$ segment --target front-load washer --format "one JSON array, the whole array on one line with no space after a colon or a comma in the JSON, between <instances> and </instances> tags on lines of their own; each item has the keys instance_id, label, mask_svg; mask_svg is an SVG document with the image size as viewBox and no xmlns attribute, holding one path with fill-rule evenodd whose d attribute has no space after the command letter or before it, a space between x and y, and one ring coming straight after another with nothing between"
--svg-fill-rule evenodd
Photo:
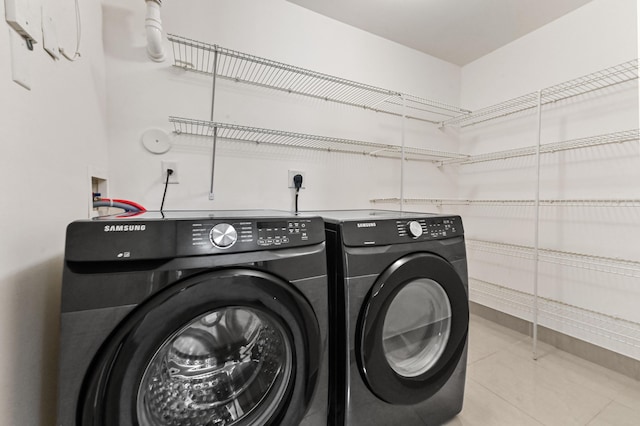
<instances>
[{"instance_id":1,"label":"front-load washer","mask_svg":"<svg viewBox=\"0 0 640 426\"><path fill-rule=\"evenodd\" d=\"M148 212L73 222L67 229L62 290L58 412L57 425L64 426L188 426L263 425L318 426L327 424L327 285L324 223L320 217L299 218L284 212L262 211L219 211L215 212Z\"/></svg>"},{"instance_id":2,"label":"front-load washer","mask_svg":"<svg viewBox=\"0 0 640 426\"><path fill-rule=\"evenodd\" d=\"M330 305L336 308L331 317L330 330L335 331L331 345L330 376L331 401L330 420L332 424L355 426L390 425L440 425L462 410L465 380L468 324L469 320L467 267L463 225L460 217L374 210L314 212L325 218L330 282Z\"/></svg>"}]
</instances>

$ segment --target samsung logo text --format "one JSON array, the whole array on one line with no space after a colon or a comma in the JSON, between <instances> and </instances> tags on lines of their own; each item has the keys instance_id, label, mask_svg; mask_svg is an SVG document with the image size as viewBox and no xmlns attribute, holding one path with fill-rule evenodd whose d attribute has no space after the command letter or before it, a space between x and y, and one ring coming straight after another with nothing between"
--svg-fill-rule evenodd
<instances>
[{"instance_id":1,"label":"samsung logo text","mask_svg":"<svg viewBox=\"0 0 640 426\"><path fill-rule=\"evenodd\" d=\"M145 231L146 229L146 225L142 224L138 225L108 225L104 226L104 232L126 232Z\"/></svg>"},{"instance_id":2,"label":"samsung logo text","mask_svg":"<svg viewBox=\"0 0 640 426\"><path fill-rule=\"evenodd\" d=\"M376 227L376 223L374 222L369 222L367 223L357 223L357 228L363 228Z\"/></svg>"}]
</instances>

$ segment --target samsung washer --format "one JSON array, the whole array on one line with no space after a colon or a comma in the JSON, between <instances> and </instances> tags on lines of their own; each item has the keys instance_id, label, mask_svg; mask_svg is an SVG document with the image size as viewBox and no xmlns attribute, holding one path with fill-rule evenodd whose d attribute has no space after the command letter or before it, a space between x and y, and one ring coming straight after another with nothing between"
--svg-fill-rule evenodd
<instances>
[{"instance_id":1,"label":"samsung washer","mask_svg":"<svg viewBox=\"0 0 640 426\"><path fill-rule=\"evenodd\" d=\"M333 334L331 347L330 376L331 399L330 422L335 425L363 426L386 425L420 426L441 424L461 412L464 393L469 315L467 266L463 227L460 216L452 216L373 210L313 212L325 218L330 282L331 330Z\"/></svg>"},{"instance_id":2,"label":"samsung washer","mask_svg":"<svg viewBox=\"0 0 640 426\"><path fill-rule=\"evenodd\" d=\"M221 211L217 212L151 212L73 222L67 230L62 291L59 388L57 425L64 426L160 426L291 425L318 426L327 424L327 286L325 244L323 221L317 217L298 218L288 213L267 211Z\"/></svg>"}]
</instances>

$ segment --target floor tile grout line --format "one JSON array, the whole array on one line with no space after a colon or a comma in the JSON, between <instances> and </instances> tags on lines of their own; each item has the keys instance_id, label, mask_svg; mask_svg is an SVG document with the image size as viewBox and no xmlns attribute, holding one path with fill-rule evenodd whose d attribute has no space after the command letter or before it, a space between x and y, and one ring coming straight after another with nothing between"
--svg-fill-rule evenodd
<instances>
[{"instance_id":1,"label":"floor tile grout line","mask_svg":"<svg viewBox=\"0 0 640 426\"><path fill-rule=\"evenodd\" d=\"M500 350L496 350L496 351L491 352L479 358L467 363L468 368L470 366L471 366L480 361L482 361L490 357L499 351Z\"/></svg>"},{"instance_id":2,"label":"floor tile grout line","mask_svg":"<svg viewBox=\"0 0 640 426\"><path fill-rule=\"evenodd\" d=\"M510 406L531 419L537 423L543 426L549 426L540 420L536 418L529 413L517 406L512 403L486 386L482 383L472 378L467 379L472 381L476 384L480 386L490 393Z\"/></svg>"},{"instance_id":3,"label":"floor tile grout line","mask_svg":"<svg viewBox=\"0 0 640 426\"><path fill-rule=\"evenodd\" d=\"M587 363L591 362L576 355L574 355L552 345L549 345L551 350L547 355L557 354L565 354L579 359ZM546 365L539 362L541 358L539 357L537 361L523 356L515 352L510 352L510 353L523 359L529 359L534 361L537 366L552 374L554 371ZM565 380L574 385L584 387L584 383L579 382L570 376L563 376ZM607 399L611 399L611 396L595 388L589 388L589 390ZM608 380L612 382L619 383L623 386L617 378L607 375L606 372L599 372L596 374L601 374ZM594 364L594 365L611 372L616 373L615 371ZM621 393L618 389L610 388L613 391L618 395ZM574 371L576 375L583 376L582 372ZM587 365L580 365L580 368L588 369ZM624 406L628 406L626 403L617 401ZM616 401L616 397L611 400ZM628 408L635 409L632 406Z\"/></svg>"},{"instance_id":4,"label":"floor tile grout line","mask_svg":"<svg viewBox=\"0 0 640 426\"><path fill-rule=\"evenodd\" d=\"M585 423L585 426L587 426L591 423L599 416L616 401L612 399L612 400L597 413L590 419Z\"/></svg>"},{"instance_id":5,"label":"floor tile grout line","mask_svg":"<svg viewBox=\"0 0 640 426\"><path fill-rule=\"evenodd\" d=\"M541 365L536 361L530 358L524 357L505 348L496 351L490 356L498 356L500 353L517 358L521 361L541 369L547 374L553 375L555 372L551 369ZM490 388L486 386L480 381L468 375L469 379L473 381L489 391L520 411L535 419L539 423L546 426L550 426L541 419L535 417L535 413L531 413L511 402ZM601 410L608 406L613 401L611 397L597 392L595 392L598 396L602 398L605 402ZM566 383L573 387L581 387L582 385L565 377ZM591 388L589 391L594 392Z\"/></svg>"},{"instance_id":6,"label":"floor tile grout line","mask_svg":"<svg viewBox=\"0 0 640 426\"><path fill-rule=\"evenodd\" d=\"M467 365L472 369L481 368L478 363L482 361L489 362L489 358L504 355L512 356L529 365L534 365L544 375L557 375L569 386L573 388L581 387L590 392L599 399L596 412L586 413L579 424L584 426L590 424L604 412L612 407L614 403L632 411L632 413L640 413L637 406L628 404L633 400L627 398L629 391L634 392L629 396L634 397L637 387L633 384L637 381L627 382L632 379L617 373L613 376L607 374L611 370L601 367L594 375L589 374L589 361L549 344L544 356L534 361L532 356L527 356L525 345L530 344L531 337L517 332L524 339L516 339L511 332L505 334L507 338L494 344L493 337L502 334L499 327L494 327L494 323L486 321L489 334L484 335L485 321L478 321L479 342L483 341L482 337L492 337L488 345L483 346L489 353L479 351L481 356ZM477 385L520 413L531 419L537 424L548 426L554 422L550 419L538 419L536 412L530 412L524 407L518 406L485 384L475 376L467 373L467 380ZM607 389L613 392L603 391L594 386L598 381L607 379ZM559 357L568 365L560 364L558 372L553 357ZM584 362L577 363L572 361L573 357ZM588 382L583 382L582 378L586 378ZM575 364L579 368L571 368ZM569 358L563 356L568 354ZM563 373L565 369L567 374Z\"/></svg>"}]
</instances>

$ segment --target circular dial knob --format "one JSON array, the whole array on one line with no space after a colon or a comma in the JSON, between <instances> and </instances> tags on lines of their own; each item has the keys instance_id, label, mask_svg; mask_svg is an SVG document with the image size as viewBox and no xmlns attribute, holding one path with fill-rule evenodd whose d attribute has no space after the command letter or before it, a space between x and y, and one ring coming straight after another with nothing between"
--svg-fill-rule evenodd
<instances>
[{"instance_id":1,"label":"circular dial knob","mask_svg":"<svg viewBox=\"0 0 640 426\"><path fill-rule=\"evenodd\" d=\"M214 246L221 248L228 248L232 246L237 240L237 232L233 226L229 224L224 223L220 223L215 225L210 232L210 239Z\"/></svg>"},{"instance_id":2,"label":"circular dial knob","mask_svg":"<svg viewBox=\"0 0 640 426\"><path fill-rule=\"evenodd\" d=\"M408 222L407 227L409 233L412 237L416 238L420 237L423 233L423 231L422 227L419 222L415 221L412 221Z\"/></svg>"}]
</instances>

